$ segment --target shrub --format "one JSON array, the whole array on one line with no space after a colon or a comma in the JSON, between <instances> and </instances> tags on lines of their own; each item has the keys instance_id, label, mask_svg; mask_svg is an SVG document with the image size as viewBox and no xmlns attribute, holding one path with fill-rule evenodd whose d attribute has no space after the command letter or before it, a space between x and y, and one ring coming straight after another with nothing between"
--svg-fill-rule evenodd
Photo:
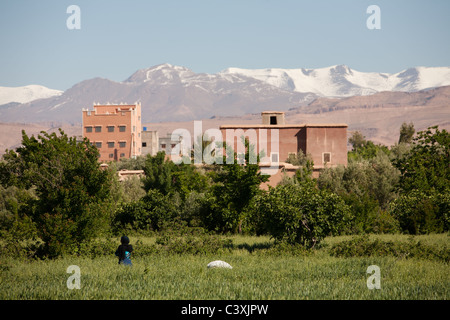
<instances>
[{"instance_id":1,"label":"shrub","mask_svg":"<svg viewBox=\"0 0 450 320\"><path fill-rule=\"evenodd\" d=\"M104 256L111 256L113 257L116 250L118 246L117 242L115 242L109 239L105 240L96 239L88 242L84 242L77 250L72 253L79 256L88 257L93 259L97 257Z\"/></svg>"},{"instance_id":2,"label":"shrub","mask_svg":"<svg viewBox=\"0 0 450 320\"><path fill-rule=\"evenodd\" d=\"M255 251L258 255L267 256L274 256L279 257L292 256L299 257L312 256L313 250L305 247L300 244L292 244L285 241L278 241L268 248Z\"/></svg>"},{"instance_id":3,"label":"shrub","mask_svg":"<svg viewBox=\"0 0 450 320\"><path fill-rule=\"evenodd\" d=\"M450 222L449 216L450 208L450 196L448 191L443 194L435 192L426 192L417 190L413 190L405 194L403 194L396 199L391 203L390 212L399 222L401 229L405 232L411 234L441 233L449 230Z\"/></svg>"},{"instance_id":4,"label":"shrub","mask_svg":"<svg viewBox=\"0 0 450 320\"><path fill-rule=\"evenodd\" d=\"M314 247L318 243L326 236L339 234L345 227L350 216L349 208L340 197L333 193L318 190L313 183L307 183L299 185L280 185L275 188L271 188L267 193L257 197L254 203L252 218L258 224L257 229L261 231L265 230L269 234L278 241L285 241L290 244L300 244L308 248Z\"/></svg>"},{"instance_id":5,"label":"shrub","mask_svg":"<svg viewBox=\"0 0 450 320\"><path fill-rule=\"evenodd\" d=\"M98 150L86 138L79 142L74 136L70 138L60 129L60 135L43 132L36 137L28 137L23 130L22 135L22 144L14 151L7 151L3 157L4 161L0 163L0 182L6 186L13 186L23 189L34 187L36 198L33 202L32 211L29 216L35 224L38 235L44 242L48 256L57 256L70 251L79 243L95 238L108 227L110 190L112 173L108 170L102 170L98 161Z\"/></svg>"},{"instance_id":6,"label":"shrub","mask_svg":"<svg viewBox=\"0 0 450 320\"><path fill-rule=\"evenodd\" d=\"M223 240L217 235L210 234L202 228L196 227L188 227L186 222L178 219L174 220L174 221L165 223L159 237L157 237L156 244L162 246L164 252L171 254L215 254L231 246L231 239Z\"/></svg>"},{"instance_id":7,"label":"shrub","mask_svg":"<svg viewBox=\"0 0 450 320\"><path fill-rule=\"evenodd\" d=\"M37 257L42 250L44 244L39 240L15 241L16 240L11 241L11 239L4 239L0 244L0 258L9 258L29 259Z\"/></svg>"},{"instance_id":8,"label":"shrub","mask_svg":"<svg viewBox=\"0 0 450 320\"><path fill-rule=\"evenodd\" d=\"M151 229L152 223L149 212L146 209L146 204L142 201L136 201L134 202L126 203L121 206L116 213L113 223L115 234L124 233L124 232L128 233L132 230L138 231L147 230Z\"/></svg>"},{"instance_id":9,"label":"shrub","mask_svg":"<svg viewBox=\"0 0 450 320\"><path fill-rule=\"evenodd\" d=\"M374 219L373 224L373 231L376 233L386 234L390 233L391 234L398 233L401 231L399 222L398 221L389 211L385 210L379 210Z\"/></svg>"},{"instance_id":10,"label":"shrub","mask_svg":"<svg viewBox=\"0 0 450 320\"><path fill-rule=\"evenodd\" d=\"M386 153L379 151L369 159L355 159L349 158L349 162L347 167L340 166L333 168L325 168L318 178L318 185L320 189L326 189L336 193L342 197L346 204L350 206L353 217L351 227L351 233L382 232L376 225L378 223L379 213L388 209L390 202L396 197L395 186L399 179L399 172L391 163Z\"/></svg>"},{"instance_id":11,"label":"shrub","mask_svg":"<svg viewBox=\"0 0 450 320\"><path fill-rule=\"evenodd\" d=\"M410 151L402 157L394 161L394 163L401 173L400 180L400 187L402 191L407 192L415 190L425 191L423 192L436 191L443 194L448 191L449 186L450 174L449 158L450 154L450 134L445 130L439 130L437 125L424 131L419 131L413 139L412 145Z\"/></svg>"},{"instance_id":12,"label":"shrub","mask_svg":"<svg viewBox=\"0 0 450 320\"><path fill-rule=\"evenodd\" d=\"M230 232L235 233L237 232L242 233L242 225L249 205L254 197L260 193L260 184L268 181L268 176L262 174L258 164L252 162L253 157L259 164L259 155L256 154L254 145L250 144L248 139L242 137L242 141L245 146L245 153L242 158L227 145L227 150L229 158L224 157L224 165L216 165L216 170L212 171L210 175L213 182L211 190L205 198L204 205L204 209L200 211L203 225L209 230L225 233Z\"/></svg>"},{"instance_id":13,"label":"shrub","mask_svg":"<svg viewBox=\"0 0 450 320\"><path fill-rule=\"evenodd\" d=\"M130 230L139 231L158 231L164 223L176 217L178 213L179 202L180 202L176 195L164 195L159 191L155 189L150 189L145 197L141 200L123 204L116 214L113 222L115 234Z\"/></svg>"}]
</instances>

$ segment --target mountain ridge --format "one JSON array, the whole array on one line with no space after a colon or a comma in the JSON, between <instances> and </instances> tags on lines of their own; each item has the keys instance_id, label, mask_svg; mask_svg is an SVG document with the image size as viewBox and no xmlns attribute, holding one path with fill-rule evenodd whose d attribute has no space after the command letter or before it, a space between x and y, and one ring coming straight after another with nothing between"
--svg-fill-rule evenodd
<instances>
[{"instance_id":1,"label":"mountain ridge","mask_svg":"<svg viewBox=\"0 0 450 320\"><path fill-rule=\"evenodd\" d=\"M357 130L360 131L371 141L389 146L397 142L400 127L403 122L413 122L417 132L438 124L441 129L450 130L450 85L416 92L382 92L367 96L358 96L343 98L327 98L321 97L304 106L284 109L287 123L297 124L336 123L348 123L348 135ZM0 116L0 155L7 149L11 149L20 145L21 137L21 130L25 130L29 134L37 134L41 131L54 132L59 128L63 128L68 135L82 135L82 123L68 124L61 121L49 122L14 123L10 122L5 123ZM217 128L224 124L252 124L261 123L261 111L241 115L209 117L195 119L202 120L202 129ZM179 127L193 131L193 120L183 121L168 120L163 122L155 121L151 119L143 119L143 125L150 130L157 130L160 137L164 137Z\"/></svg>"},{"instance_id":2,"label":"mountain ridge","mask_svg":"<svg viewBox=\"0 0 450 320\"><path fill-rule=\"evenodd\" d=\"M407 92L418 91L430 88L450 85L450 67L423 67L423 66L411 68L393 74L376 72L362 72L352 69L345 65L336 65L331 67L312 69L304 69L306 68L294 69L271 68L265 69L251 69L229 68L221 72L239 74L241 74L261 80L281 88L288 88L294 91L303 92L311 92L323 97L346 97L358 95L369 95L377 92L388 91L400 91Z\"/></svg>"},{"instance_id":3,"label":"mountain ridge","mask_svg":"<svg viewBox=\"0 0 450 320\"><path fill-rule=\"evenodd\" d=\"M144 122L186 121L221 116L240 116L265 110L284 111L294 108L299 108L304 112L317 112L317 105L311 103L320 98L346 98L354 96L367 96L393 89L403 92L415 92L425 89L450 85L450 67L420 67L410 68L394 74L382 73L367 73L356 71L345 65L340 65L315 69L281 69L277 68L259 69L249 69L229 68L214 74L196 73L188 68L165 63L136 71L124 80L119 82L99 77L81 81L60 94L23 103L9 103L0 106L0 117L3 122L26 122L55 121L73 123L81 123L81 109L86 108L91 109L94 103L132 103L140 101L142 105L142 117Z\"/></svg>"}]
</instances>

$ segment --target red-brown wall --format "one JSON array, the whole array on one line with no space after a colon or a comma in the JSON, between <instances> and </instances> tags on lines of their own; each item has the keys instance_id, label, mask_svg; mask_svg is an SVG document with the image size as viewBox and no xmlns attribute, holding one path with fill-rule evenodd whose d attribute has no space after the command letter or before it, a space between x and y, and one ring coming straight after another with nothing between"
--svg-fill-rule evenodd
<instances>
[{"instance_id":1,"label":"red-brown wall","mask_svg":"<svg viewBox=\"0 0 450 320\"><path fill-rule=\"evenodd\" d=\"M243 133L252 137L256 137L256 141L250 137L250 142L254 141L258 152L265 148L267 157L278 148L279 160L281 163L286 161L290 153L296 153L300 150L312 156L315 168L323 168L324 164L324 153L330 153L328 165L332 166L340 164L347 165L347 125L343 124L338 125L297 125L293 126L283 125L274 126L264 125L248 125L244 126L232 125L225 125L221 127L221 130L224 141L230 138L230 134L235 134L234 144L231 144L235 151L238 150L238 139L240 143L240 138L237 130L241 129ZM276 140L276 134L278 134L278 144Z\"/></svg>"},{"instance_id":2,"label":"red-brown wall","mask_svg":"<svg viewBox=\"0 0 450 320\"><path fill-rule=\"evenodd\" d=\"M116 161L122 158L129 158L138 154L141 147L140 105L96 105L93 111L83 110L83 136L88 138L92 143L101 142L102 146L99 148L100 156L99 161ZM113 132L108 131L108 126L115 127ZM118 126L125 126L125 131L121 132ZM113 147L108 147L108 142L115 142ZM101 132L96 132L95 127L101 127ZM92 127L92 132L87 132L87 127ZM121 146L121 143L125 143L125 146Z\"/></svg>"}]
</instances>

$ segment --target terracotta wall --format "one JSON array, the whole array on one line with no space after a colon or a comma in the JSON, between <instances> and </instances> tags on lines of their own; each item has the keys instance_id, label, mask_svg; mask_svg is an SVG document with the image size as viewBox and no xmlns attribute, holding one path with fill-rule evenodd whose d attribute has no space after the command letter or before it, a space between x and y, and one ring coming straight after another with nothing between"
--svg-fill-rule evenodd
<instances>
[{"instance_id":1,"label":"terracotta wall","mask_svg":"<svg viewBox=\"0 0 450 320\"><path fill-rule=\"evenodd\" d=\"M99 149L100 155L100 161L116 161L122 158L129 158L140 154L141 146L141 118L140 104L135 105L100 105L94 106L94 110L90 111L86 110L83 111L83 136L88 138L93 144L102 143ZM120 131L121 126L125 126L125 131ZM99 127L101 131L97 132L95 127ZM88 131L88 127L92 128L91 132ZM110 126L113 131L108 131Z\"/></svg>"}]
</instances>

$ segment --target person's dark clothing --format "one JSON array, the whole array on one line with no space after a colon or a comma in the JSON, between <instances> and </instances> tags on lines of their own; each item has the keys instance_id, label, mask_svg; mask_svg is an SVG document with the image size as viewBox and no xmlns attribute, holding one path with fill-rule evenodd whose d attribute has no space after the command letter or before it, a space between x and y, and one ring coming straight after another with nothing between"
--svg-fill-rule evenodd
<instances>
[{"instance_id":1,"label":"person's dark clothing","mask_svg":"<svg viewBox=\"0 0 450 320\"><path fill-rule=\"evenodd\" d=\"M130 265L132 265L130 257L133 250L133 246L129 244L129 240L128 237L124 236L121 239L121 243L115 253L116 257L117 255L119 259L119 264Z\"/></svg>"}]
</instances>

